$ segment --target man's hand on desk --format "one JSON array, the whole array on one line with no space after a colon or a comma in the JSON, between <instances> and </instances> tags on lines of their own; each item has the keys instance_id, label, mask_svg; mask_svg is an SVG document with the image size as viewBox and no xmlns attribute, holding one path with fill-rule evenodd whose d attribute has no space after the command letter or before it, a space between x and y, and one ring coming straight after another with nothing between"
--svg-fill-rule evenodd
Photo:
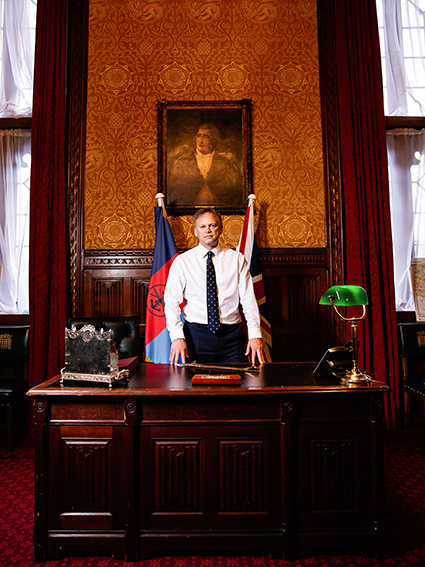
<instances>
[{"instance_id":1,"label":"man's hand on desk","mask_svg":"<svg viewBox=\"0 0 425 567\"><path fill-rule=\"evenodd\" d=\"M176 364L179 362L179 358L181 355L181 360L184 365L187 357L187 347L185 339L177 339L172 342L170 352L170 357L169 359L171 364Z\"/></svg>"},{"instance_id":2,"label":"man's hand on desk","mask_svg":"<svg viewBox=\"0 0 425 567\"><path fill-rule=\"evenodd\" d=\"M265 363L262 340L258 338L253 338L248 341L247 347L245 355L249 357L252 365L255 365L256 361L256 358L258 358L259 365Z\"/></svg>"}]
</instances>

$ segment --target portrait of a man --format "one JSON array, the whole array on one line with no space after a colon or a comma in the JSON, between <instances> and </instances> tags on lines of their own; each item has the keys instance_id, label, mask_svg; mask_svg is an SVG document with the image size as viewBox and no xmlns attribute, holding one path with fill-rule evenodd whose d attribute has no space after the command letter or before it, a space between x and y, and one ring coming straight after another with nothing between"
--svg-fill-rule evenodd
<instances>
[{"instance_id":1,"label":"portrait of a man","mask_svg":"<svg viewBox=\"0 0 425 567\"><path fill-rule=\"evenodd\" d=\"M167 109L166 118L166 141L163 154L166 203L171 209L213 206L224 208L242 208L246 202L244 173L243 120L242 108L190 108Z\"/></svg>"}]
</instances>

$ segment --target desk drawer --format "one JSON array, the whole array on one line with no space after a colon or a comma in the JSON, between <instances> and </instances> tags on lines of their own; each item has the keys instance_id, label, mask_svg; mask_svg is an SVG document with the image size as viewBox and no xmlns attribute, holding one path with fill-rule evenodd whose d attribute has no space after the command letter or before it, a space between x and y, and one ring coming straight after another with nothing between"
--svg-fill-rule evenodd
<instances>
[{"instance_id":1,"label":"desk drawer","mask_svg":"<svg viewBox=\"0 0 425 567\"><path fill-rule=\"evenodd\" d=\"M168 398L165 404L163 399L151 398L143 400L143 423L151 422L155 423L172 422L216 422L241 421L245 422L272 421L280 422L280 400L278 396L243 396L205 396L199 397L178 397Z\"/></svg>"}]
</instances>

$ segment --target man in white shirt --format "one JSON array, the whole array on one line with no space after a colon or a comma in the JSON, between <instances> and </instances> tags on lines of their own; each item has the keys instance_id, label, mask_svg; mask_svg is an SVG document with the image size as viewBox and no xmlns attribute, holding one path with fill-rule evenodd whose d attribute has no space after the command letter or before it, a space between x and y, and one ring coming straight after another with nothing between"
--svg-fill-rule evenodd
<instances>
[{"instance_id":1,"label":"man in white shirt","mask_svg":"<svg viewBox=\"0 0 425 567\"><path fill-rule=\"evenodd\" d=\"M204 208L197 211L194 217L194 231L199 241L199 245L175 258L170 270L164 294L166 321L171 340L170 361L173 365L179 361L179 356L184 364L188 357L200 363L217 363L246 362L246 356L250 358L252 364L264 362L263 347L261 338L260 317L248 265L243 255L231 249L223 248L219 245L219 237L222 232L222 223L220 213L212 208ZM216 315L211 315L211 309L207 307L207 262L212 263L214 267L216 283L208 293L214 296L216 287L218 298L218 311ZM247 324L248 340L240 324L242 320L239 309L240 304ZM184 302L183 310L185 322L184 328L180 318L180 305Z\"/></svg>"}]
</instances>

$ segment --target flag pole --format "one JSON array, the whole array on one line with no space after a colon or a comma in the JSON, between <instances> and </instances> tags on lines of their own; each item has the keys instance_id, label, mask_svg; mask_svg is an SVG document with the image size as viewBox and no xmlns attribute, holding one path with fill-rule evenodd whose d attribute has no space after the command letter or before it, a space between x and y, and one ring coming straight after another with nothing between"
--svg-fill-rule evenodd
<instances>
[{"instance_id":1,"label":"flag pole","mask_svg":"<svg viewBox=\"0 0 425 567\"><path fill-rule=\"evenodd\" d=\"M155 196L156 201L157 199L157 206L162 207L163 209L164 205L164 199L165 197L163 193L157 193Z\"/></svg>"},{"instance_id":2,"label":"flag pole","mask_svg":"<svg viewBox=\"0 0 425 567\"><path fill-rule=\"evenodd\" d=\"M256 197L254 194L250 194L248 197L248 207L252 207L253 211L254 209L254 204L257 198Z\"/></svg>"}]
</instances>

